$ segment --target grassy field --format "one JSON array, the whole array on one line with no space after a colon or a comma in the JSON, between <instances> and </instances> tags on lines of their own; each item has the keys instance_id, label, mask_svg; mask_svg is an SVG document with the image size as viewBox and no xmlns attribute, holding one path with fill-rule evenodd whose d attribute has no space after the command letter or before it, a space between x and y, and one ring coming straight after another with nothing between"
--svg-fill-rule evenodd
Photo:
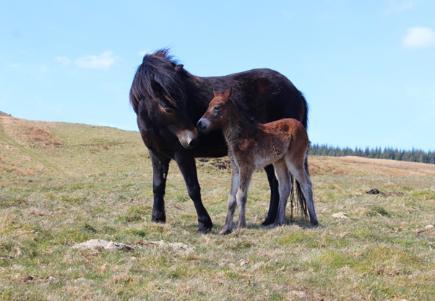
<instances>
[{"instance_id":1,"label":"grassy field","mask_svg":"<svg viewBox=\"0 0 435 301\"><path fill-rule=\"evenodd\" d=\"M32 122L1 116L0 121L0 300L7 300L326 300L433 300L435 293L434 234L435 190L435 165L346 157L342 158L312 157L310 163L320 227L312 229L297 214L295 222L279 228L265 229L259 226L265 215L268 204L268 187L264 173L256 173L249 194L247 212L248 228L225 237L217 234L224 221L230 170L220 169L221 161L198 161L204 203L216 225L211 234L201 235L196 232L196 214L175 164L171 164L166 193L167 225L155 224L150 221L152 192L151 185L152 174L147 152L136 133L111 128L59 123ZM125 243L135 247L132 251L81 250L71 248L74 244L96 238ZM365 192L377 187L383 194L372 195ZM172 243L182 243L183 249Z\"/></svg>"}]
</instances>

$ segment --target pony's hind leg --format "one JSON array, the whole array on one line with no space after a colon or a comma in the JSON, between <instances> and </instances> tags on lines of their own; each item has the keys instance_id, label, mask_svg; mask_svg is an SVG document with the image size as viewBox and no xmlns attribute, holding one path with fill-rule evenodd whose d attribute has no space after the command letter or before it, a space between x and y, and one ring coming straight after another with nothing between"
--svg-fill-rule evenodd
<instances>
[{"instance_id":1,"label":"pony's hind leg","mask_svg":"<svg viewBox=\"0 0 435 301\"><path fill-rule=\"evenodd\" d=\"M276 216L278 208L279 201L278 182L276 178L274 170L273 165L269 165L264 168L265 172L266 170L267 178L268 180L271 193L270 196L269 209L266 217L262 224L263 226L267 226L273 224L276 218Z\"/></svg>"},{"instance_id":2,"label":"pony's hind leg","mask_svg":"<svg viewBox=\"0 0 435 301\"><path fill-rule=\"evenodd\" d=\"M285 214L286 206L289 195L291 191L291 182L288 169L283 159L282 160L274 163L274 167L277 180L278 180L279 198L278 210L277 215L275 221L275 225L281 225L285 224Z\"/></svg>"},{"instance_id":3,"label":"pony's hind leg","mask_svg":"<svg viewBox=\"0 0 435 301\"><path fill-rule=\"evenodd\" d=\"M239 173L238 168L232 160L232 177L230 193L228 200L228 207L227 214L225 222L225 224L219 234L223 234L223 235L231 233L233 226L233 217L236 206L236 195L239 185L240 177Z\"/></svg>"},{"instance_id":4,"label":"pony's hind leg","mask_svg":"<svg viewBox=\"0 0 435 301\"><path fill-rule=\"evenodd\" d=\"M287 166L292 174L296 179L296 181L300 184L303 195L305 199L310 219L310 223L313 225L318 225L318 222L315 210L314 203L312 187L312 183L309 175L305 167L304 163L296 165L287 158L286 159Z\"/></svg>"}]
</instances>

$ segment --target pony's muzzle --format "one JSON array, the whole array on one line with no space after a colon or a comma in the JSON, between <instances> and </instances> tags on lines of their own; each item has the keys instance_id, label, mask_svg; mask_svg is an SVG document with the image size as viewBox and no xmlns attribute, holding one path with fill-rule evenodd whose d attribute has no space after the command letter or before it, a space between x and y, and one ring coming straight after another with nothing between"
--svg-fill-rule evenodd
<instances>
[{"instance_id":1,"label":"pony's muzzle","mask_svg":"<svg viewBox=\"0 0 435 301\"><path fill-rule=\"evenodd\" d=\"M196 146L198 142L198 137L196 129L192 130L184 130L177 133L177 137L180 143L184 148L189 149L190 149Z\"/></svg>"},{"instance_id":2,"label":"pony's muzzle","mask_svg":"<svg viewBox=\"0 0 435 301\"><path fill-rule=\"evenodd\" d=\"M210 122L209 120L205 118L201 118L197 123L197 129L201 132L207 132L210 126Z\"/></svg>"}]
</instances>

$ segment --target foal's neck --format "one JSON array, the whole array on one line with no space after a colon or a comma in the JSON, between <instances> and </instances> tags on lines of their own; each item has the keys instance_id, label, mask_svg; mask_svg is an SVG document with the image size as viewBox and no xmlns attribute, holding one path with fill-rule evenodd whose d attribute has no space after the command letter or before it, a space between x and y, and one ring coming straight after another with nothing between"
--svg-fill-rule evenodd
<instances>
[{"instance_id":1,"label":"foal's neck","mask_svg":"<svg viewBox=\"0 0 435 301\"><path fill-rule=\"evenodd\" d=\"M258 124L255 120L250 118L244 113L238 111L234 104L232 105L229 112L229 117L226 123L223 127L224 136L229 148L232 148L235 144L239 143L241 139L249 138L254 139L258 129Z\"/></svg>"}]
</instances>

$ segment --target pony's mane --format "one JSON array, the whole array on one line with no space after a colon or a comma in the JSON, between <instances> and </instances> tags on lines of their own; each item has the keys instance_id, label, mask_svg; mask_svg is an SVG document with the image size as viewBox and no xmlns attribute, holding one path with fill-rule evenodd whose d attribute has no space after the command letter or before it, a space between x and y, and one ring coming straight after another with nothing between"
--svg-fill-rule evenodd
<instances>
[{"instance_id":1,"label":"pony's mane","mask_svg":"<svg viewBox=\"0 0 435 301\"><path fill-rule=\"evenodd\" d=\"M184 69L177 71L176 68L178 61L169 53L169 49L165 48L152 53L144 55L142 62L139 66L134 77L130 92L130 101L136 113L138 112L138 106L140 101L154 99L162 101L168 106L175 108L175 109L184 106L185 100L183 80L183 75L187 74Z\"/></svg>"}]
</instances>

